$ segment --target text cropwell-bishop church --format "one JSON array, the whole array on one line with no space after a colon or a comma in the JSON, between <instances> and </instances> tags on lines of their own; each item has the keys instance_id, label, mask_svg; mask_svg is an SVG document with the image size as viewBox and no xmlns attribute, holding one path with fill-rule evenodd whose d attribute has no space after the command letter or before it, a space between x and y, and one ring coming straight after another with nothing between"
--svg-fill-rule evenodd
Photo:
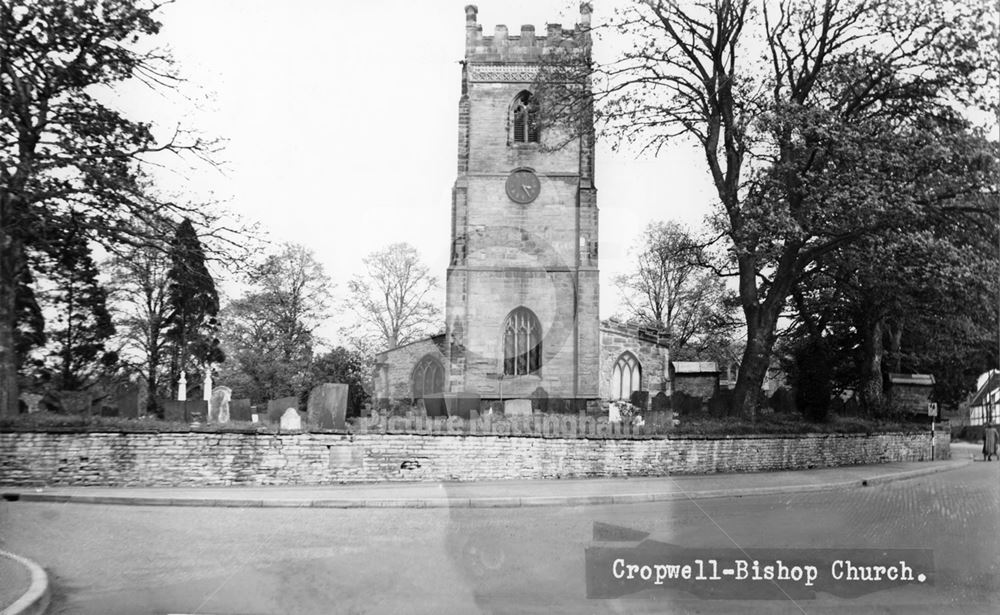
<instances>
[{"instance_id":1,"label":"text cropwell-bishop church","mask_svg":"<svg viewBox=\"0 0 1000 615\"><path fill-rule=\"evenodd\" d=\"M591 399L628 399L634 390L660 391L666 387L669 360L666 341L654 332L599 319L598 215L593 131L558 149L542 147L561 138L556 128L541 128L536 120L546 102L532 95L542 57L556 48L570 49L583 60L590 54L590 4L580 6L580 23L571 31L550 23L543 34L526 24L513 36L500 24L492 36L483 36L475 5L466 7L466 48L458 113L458 173L453 189L451 226L452 256L447 272L445 333L380 353L376 374L376 399L413 401L435 392L470 392L486 400L539 397L568 399L578 409Z\"/></svg>"}]
</instances>

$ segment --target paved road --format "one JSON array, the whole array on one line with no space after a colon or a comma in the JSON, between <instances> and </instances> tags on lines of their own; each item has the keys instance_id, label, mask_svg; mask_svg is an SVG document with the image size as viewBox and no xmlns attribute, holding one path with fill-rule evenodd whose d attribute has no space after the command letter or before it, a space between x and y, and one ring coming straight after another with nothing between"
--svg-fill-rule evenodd
<instances>
[{"instance_id":1,"label":"paved road","mask_svg":"<svg viewBox=\"0 0 1000 615\"><path fill-rule=\"evenodd\" d=\"M893 483L841 491L625 505L513 509L236 509L137 507L19 502L0 502L0 547L28 556L46 567L53 583L53 613L550 613L632 612L729 613L757 612L994 613L1000 598L1000 463L976 463L961 469ZM649 533L651 539L682 546L712 549L753 548L905 548L934 550L932 583L891 588L847 598L824 593L793 600L708 600L680 590L647 591L630 598L587 599L584 550L593 543L596 522Z\"/></svg>"}]
</instances>

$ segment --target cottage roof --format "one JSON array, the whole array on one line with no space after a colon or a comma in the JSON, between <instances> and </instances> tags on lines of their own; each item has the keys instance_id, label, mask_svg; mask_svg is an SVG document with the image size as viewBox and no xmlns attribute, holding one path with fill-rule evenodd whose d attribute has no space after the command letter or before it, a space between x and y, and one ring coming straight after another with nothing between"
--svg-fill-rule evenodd
<instances>
[{"instance_id":1,"label":"cottage roof","mask_svg":"<svg viewBox=\"0 0 1000 615\"><path fill-rule=\"evenodd\" d=\"M719 371L716 362L705 362L675 361L670 363L675 374L689 374L718 373Z\"/></svg>"},{"instance_id":2,"label":"cottage roof","mask_svg":"<svg viewBox=\"0 0 1000 615\"><path fill-rule=\"evenodd\" d=\"M889 375L890 384L933 386L935 382L934 376L929 374L913 374L891 373Z\"/></svg>"}]
</instances>

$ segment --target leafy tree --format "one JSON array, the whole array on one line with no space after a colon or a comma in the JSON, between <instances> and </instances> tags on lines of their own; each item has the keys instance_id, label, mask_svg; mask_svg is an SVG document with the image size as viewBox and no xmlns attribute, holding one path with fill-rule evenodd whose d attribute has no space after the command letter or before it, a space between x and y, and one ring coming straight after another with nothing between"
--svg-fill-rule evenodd
<instances>
[{"instance_id":1,"label":"leafy tree","mask_svg":"<svg viewBox=\"0 0 1000 615\"><path fill-rule=\"evenodd\" d=\"M142 373L147 385L147 413L160 415L159 396L168 394L171 383L166 381L166 391L161 391L165 380L169 380L169 373L165 373L165 364L169 352L167 333L172 313L168 298L170 261L165 247L148 245L129 249L111 259L109 263L113 287L111 295L114 316L120 335L120 361L129 364Z\"/></svg>"},{"instance_id":2,"label":"leafy tree","mask_svg":"<svg viewBox=\"0 0 1000 615\"><path fill-rule=\"evenodd\" d=\"M821 342L829 349L828 356L818 359L836 389L858 389L860 401L868 411L878 413L885 409L884 388L886 370L933 373L938 381L935 395L938 401L954 406L969 391L992 354L992 337L997 276L1000 271L1000 258L993 249L998 231L996 224L983 227L971 219L941 226L927 219L901 220L898 229L840 249L818 262L813 274L803 279L793 293L798 310L797 323L789 332L799 346L815 346Z\"/></svg>"},{"instance_id":3,"label":"leafy tree","mask_svg":"<svg viewBox=\"0 0 1000 615\"><path fill-rule=\"evenodd\" d=\"M53 226L53 234L45 236L40 242L45 252L36 260L50 288L42 295L42 307L55 314L54 327L49 328L45 366L37 376L59 390L81 390L93 383L99 374L116 363L118 354L106 351L105 342L115 331L106 303L108 294L98 280L98 271L91 254L91 248L79 225L72 219L67 226Z\"/></svg>"},{"instance_id":4,"label":"leafy tree","mask_svg":"<svg viewBox=\"0 0 1000 615\"><path fill-rule=\"evenodd\" d=\"M777 336L777 326L796 283L823 257L863 238L894 227L900 217L933 216L942 221L962 208L991 212L988 197L996 192L996 144L987 142L955 109L984 109L994 116L998 102L996 20L992 2L939 3L862 0L785 1L758 5L750 0L686 3L653 0L631 4L611 26L634 43L615 61L581 70L552 53L552 68L542 71L540 98L548 101L549 121L588 118L591 105L606 134L655 151L679 137L694 140L704 157L719 200L711 221L727 245L746 326L746 345L733 398L737 410L753 415L760 403L761 387Z\"/></svg>"},{"instance_id":5,"label":"leafy tree","mask_svg":"<svg viewBox=\"0 0 1000 615\"><path fill-rule=\"evenodd\" d=\"M677 357L680 349L706 342L714 335L725 334L731 320L728 313L733 308L727 304L727 293L724 280L699 264L704 260L703 251L685 227L673 222L654 222L649 224L634 249L636 265L633 271L616 277L615 281L631 320L670 333L670 357Z\"/></svg>"},{"instance_id":6,"label":"leafy tree","mask_svg":"<svg viewBox=\"0 0 1000 615\"><path fill-rule=\"evenodd\" d=\"M349 283L349 305L360 321L363 329L379 339L381 350L392 349L415 340L426 334L435 326L440 315L440 309L430 300L429 295L437 286L437 280L421 261L415 248L407 243L395 243L371 254L364 259L365 272L354 276Z\"/></svg>"},{"instance_id":7,"label":"leafy tree","mask_svg":"<svg viewBox=\"0 0 1000 615\"><path fill-rule=\"evenodd\" d=\"M223 368L222 379L254 400L262 401L288 395L296 395L309 389L317 330L326 317L332 284L311 251L300 245L285 244L280 253L268 256L250 276L254 288L229 304L223 312L223 345L232 360Z\"/></svg>"},{"instance_id":8,"label":"leafy tree","mask_svg":"<svg viewBox=\"0 0 1000 615\"><path fill-rule=\"evenodd\" d=\"M189 373L192 360L200 364L221 363L225 358L216 335L218 324L219 300L214 281L205 264L205 255L199 238L190 220L185 218L178 226L169 250L171 266L167 274L168 283L169 325L166 336L172 347L174 364L171 373L172 385L181 372Z\"/></svg>"},{"instance_id":9,"label":"leafy tree","mask_svg":"<svg viewBox=\"0 0 1000 615\"><path fill-rule=\"evenodd\" d=\"M152 123L131 119L98 98L98 92L133 79L165 92L178 84L169 56L147 43L161 29L156 15L161 3L143 0L12 0L0 3L0 153L0 309L0 413L16 413L18 396L16 339L25 339L15 332L34 326L18 319L34 312L26 303L32 280L27 259L48 226L68 224L70 211L85 236L113 248L126 244L143 244L157 238L144 234L134 220L189 216L208 226L215 216L201 204L185 205L153 198L142 170L165 153L199 157L211 156L213 145L182 129L172 131L167 139L157 139Z\"/></svg>"}]
</instances>

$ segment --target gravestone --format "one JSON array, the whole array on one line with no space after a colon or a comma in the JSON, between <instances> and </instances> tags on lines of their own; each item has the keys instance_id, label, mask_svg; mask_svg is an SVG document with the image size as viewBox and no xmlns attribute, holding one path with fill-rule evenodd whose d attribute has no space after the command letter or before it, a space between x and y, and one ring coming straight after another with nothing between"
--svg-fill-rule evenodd
<instances>
[{"instance_id":1,"label":"gravestone","mask_svg":"<svg viewBox=\"0 0 1000 615\"><path fill-rule=\"evenodd\" d=\"M549 412L549 397L547 391L542 387L537 387L530 397L534 400L535 408L544 413Z\"/></svg>"},{"instance_id":2,"label":"gravestone","mask_svg":"<svg viewBox=\"0 0 1000 615\"><path fill-rule=\"evenodd\" d=\"M422 400L425 408L426 417L438 417L447 415L446 405L445 404L444 393L428 393L430 394L425 394Z\"/></svg>"},{"instance_id":3,"label":"gravestone","mask_svg":"<svg viewBox=\"0 0 1000 615\"><path fill-rule=\"evenodd\" d=\"M63 412L71 414L90 414L93 401L91 393L87 391L58 391L56 395L59 405Z\"/></svg>"},{"instance_id":4,"label":"gravestone","mask_svg":"<svg viewBox=\"0 0 1000 615\"><path fill-rule=\"evenodd\" d=\"M298 397L290 396L269 401L267 405L267 413L268 423L275 423L279 422L281 417L288 408L298 408Z\"/></svg>"},{"instance_id":5,"label":"gravestone","mask_svg":"<svg viewBox=\"0 0 1000 615\"><path fill-rule=\"evenodd\" d=\"M26 393L21 393L20 398L25 404L27 413L31 414L40 411L40 403L43 397L42 395L24 392Z\"/></svg>"},{"instance_id":6,"label":"gravestone","mask_svg":"<svg viewBox=\"0 0 1000 615\"><path fill-rule=\"evenodd\" d=\"M184 422L203 422L207 416L208 408L208 402L201 400L163 400L164 418L167 421Z\"/></svg>"},{"instance_id":7,"label":"gravestone","mask_svg":"<svg viewBox=\"0 0 1000 615\"><path fill-rule=\"evenodd\" d=\"M467 392L458 392L456 393L444 393L443 397L445 404L446 411L449 417L456 416L468 420L473 410L478 410L481 399L479 394Z\"/></svg>"},{"instance_id":8,"label":"gravestone","mask_svg":"<svg viewBox=\"0 0 1000 615\"><path fill-rule=\"evenodd\" d=\"M608 415L608 423L620 423L622 419L620 408L618 403L614 402L609 404Z\"/></svg>"},{"instance_id":9,"label":"gravestone","mask_svg":"<svg viewBox=\"0 0 1000 615\"><path fill-rule=\"evenodd\" d=\"M504 416L532 416L532 405L530 399L512 399L504 401Z\"/></svg>"},{"instance_id":10,"label":"gravestone","mask_svg":"<svg viewBox=\"0 0 1000 615\"><path fill-rule=\"evenodd\" d=\"M115 407L117 410L117 416L128 418L138 418L139 414L139 401L140 393L138 385L128 385L123 387L118 394L115 403ZM102 409L102 415L105 415Z\"/></svg>"},{"instance_id":11,"label":"gravestone","mask_svg":"<svg viewBox=\"0 0 1000 615\"><path fill-rule=\"evenodd\" d=\"M663 391L659 391L652 399L651 408L653 412L658 412L670 410L670 398Z\"/></svg>"},{"instance_id":12,"label":"gravestone","mask_svg":"<svg viewBox=\"0 0 1000 615\"><path fill-rule=\"evenodd\" d=\"M229 387L219 386L212 391L209 403L208 423L214 423L225 424L230 421L230 403L232 390Z\"/></svg>"},{"instance_id":13,"label":"gravestone","mask_svg":"<svg viewBox=\"0 0 1000 615\"><path fill-rule=\"evenodd\" d=\"M646 410L650 408L649 403L649 392L647 391L638 390L632 392L630 396L630 403L641 410Z\"/></svg>"},{"instance_id":14,"label":"gravestone","mask_svg":"<svg viewBox=\"0 0 1000 615\"><path fill-rule=\"evenodd\" d=\"M348 384L325 383L315 387L310 393L307 406L307 414L309 423L324 429L346 429L346 412L348 392Z\"/></svg>"},{"instance_id":15,"label":"gravestone","mask_svg":"<svg viewBox=\"0 0 1000 615\"><path fill-rule=\"evenodd\" d=\"M230 420L247 422L251 421L251 417L252 411L250 399L246 398L241 399L235 399L231 400L229 405L230 411Z\"/></svg>"},{"instance_id":16,"label":"gravestone","mask_svg":"<svg viewBox=\"0 0 1000 615\"><path fill-rule=\"evenodd\" d=\"M164 420L171 422L180 422L184 420L184 408L185 402L174 400L162 400L162 404Z\"/></svg>"},{"instance_id":17,"label":"gravestone","mask_svg":"<svg viewBox=\"0 0 1000 615\"><path fill-rule=\"evenodd\" d=\"M298 412L295 408L289 407L282 415L280 419L280 430L302 430L302 425L301 418Z\"/></svg>"},{"instance_id":18,"label":"gravestone","mask_svg":"<svg viewBox=\"0 0 1000 615\"><path fill-rule=\"evenodd\" d=\"M193 423L197 422L201 423L206 422L208 414L209 406L208 401L202 400L186 400L186 406L187 420Z\"/></svg>"}]
</instances>

